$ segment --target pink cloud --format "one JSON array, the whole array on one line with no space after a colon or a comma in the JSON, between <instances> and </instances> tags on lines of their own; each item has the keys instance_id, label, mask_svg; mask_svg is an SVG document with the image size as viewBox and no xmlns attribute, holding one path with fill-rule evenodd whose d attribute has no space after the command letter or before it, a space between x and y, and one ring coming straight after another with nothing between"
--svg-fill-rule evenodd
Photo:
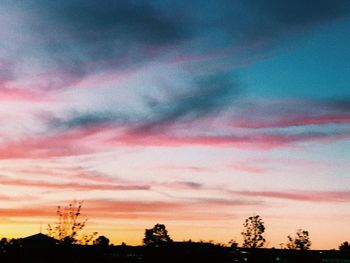
<instances>
[{"instance_id":1,"label":"pink cloud","mask_svg":"<svg viewBox=\"0 0 350 263\"><path fill-rule=\"evenodd\" d=\"M240 161L238 162L234 162L231 166L230 164L230 168L232 168L236 171L241 171L250 173L261 174L267 173L271 169L262 166L257 165L254 161L248 161L242 162L244 161Z\"/></svg>"},{"instance_id":2,"label":"pink cloud","mask_svg":"<svg viewBox=\"0 0 350 263\"><path fill-rule=\"evenodd\" d=\"M213 170L211 169L206 167L196 166L185 166L167 165L163 165L159 167L159 168L167 170L181 170L195 172L201 173L202 172L209 172Z\"/></svg>"},{"instance_id":3,"label":"pink cloud","mask_svg":"<svg viewBox=\"0 0 350 263\"><path fill-rule=\"evenodd\" d=\"M55 134L30 136L20 140L6 141L0 144L0 159L18 159L23 158L42 159L55 157L72 156L94 153L109 150L121 145L130 146L184 147L189 146L220 147L228 147L252 149L268 150L280 147L296 146L298 143L317 142L329 143L350 138L350 132L342 130L337 133L333 132L276 133L272 132L257 132L251 133L245 132L238 134L227 133L227 135L211 133L210 135L204 135L198 131L194 130L190 133L186 134L180 134L177 129L155 131L147 129L134 131L124 127L124 131L121 133L121 127L115 127L112 125L90 125L87 127L75 128L70 130L66 130ZM252 167L240 167L244 169L253 171ZM254 172L263 172L257 170Z\"/></svg>"},{"instance_id":4,"label":"pink cloud","mask_svg":"<svg viewBox=\"0 0 350 263\"><path fill-rule=\"evenodd\" d=\"M36 159L79 155L93 153L96 149L87 145L86 140L87 138L100 132L102 128L88 128L84 129L77 129L61 133L62 134L35 136L29 137L19 140L0 144L0 159L14 159L29 158Z\"/></svg>"},{"instance_id":5,"label":"pink cloud","mask_svg":"<svg viewBox=\"0 0 350 263\"><path fill-rule=\"evenodd\" d=\"M323 169L331 166L335 164L334 162L302 159L297 159L289 158L285 159L281 158L252 158L247 160L237 161L233 162L229 167L230 168L239 171L258 174L265 174L272 171L280 168L281 166L286 167L292 167L296 169L311 170L319 169ZM335 165L348 168L350 166L343 162L339 161Z\"/></svg>"},{"instance_id":6,"label":"pink cloud","mask_svg":"<svg viewBox=\"0 0 350 263\"><path fill-rule=\"evenodd\" d=\"M49 210L45 207L41 206L40 208L24 208L26 207L20 208L0 208L0 216L3 217L21 217L25 218L30 217L48 217L55 216L55 210L51 211Z\"/></svg>"},{"instance_id":7,"label":"pink cloud","mask_svg":"<svg viewBox=\"0 0 350 263\"><path fill-rule=\"evenodd\" d=\"M40 93L35 91L23 88L10 88L0 87L0 101L6 101L15 102L22 101L34 103L35 102L40 102L51 101L52 99L48 94L44 92L40 92Z\"/></svg>"},{"instance_id":8,"label":"pink cloud","mask_svg":"<svg viewBox=\"0 0 350 263\"><path fill-rule=\"evenodd\" d=\"M156 183L152 184L152 185L164 187L172 189L187 189L198 190L202 188L204 186L200 183L189 181L174 181L176 182L172 182Z\"/></svg>"},{"instance_id":9,"label":"pink cloud","mask_svg":"<svg viewBox=\"0 0 350 263\"><path fill-rule=\"evenodd\" d=\"M284 199L298 201L321 202L350 202L350 191L287 191L283 192L277 191L239 191L234 193L245 196L256 197L262 197L280 199Z\"/></svg>"},{"instance_id":10,"label":"pink cloud","mask_svg":"<svg viewBox=\"0 0 350 263\"><path fill-rule=\"evenodd\" d=\"M213 199L206 199L181 200L171 201L150 201L128 200L95 199L85 200L83 207L83 215L93 219L113 219L117 218L122 219L151 219L158 220L162 219L173 220L225 220L234 216L234 214L225 212L226 207L249 206L256 205L256 202L248 202L237 200ZM45 203L39 206L10 208L0 208L0 216L5 217L21 217L25 218L32 217L55 217L57 205ZM213 209L217 211L221 210L221 213L212 213ZM171 213L175 210L180 211L178 214Z\"/></svg>"},{"instance_id":11,"label":"pink cloud","mask_svg":"<svg viewBox=\"0 0 350 263\"><path fill-rule=\"evenodd\" d=\"M257 202L249 202L237 200L213 199L208 198L206 199L178 200L174 201L122 201L105 199L89 200L86 201L85 211L90 215L94 215L96 218L103 217L136 218L140 218L144 219L148 218L163 219L163 218L170 219L175 219L190 220L195 219L199 220L222 219L227 218L227 213L223 212L222 214L212 213L212 209L219 210L223 208L241 206L248 206L257 205ZM175 215L171 212L175 210L181 211Z\"/></svg>"},{"instance_id":12,"label":"pink cloud","mask_svg":"<svg viewBox=\"0 0 350 263\"><path fill-rule=\"evenodd\" d=\"M286 167L296 169L300 169L306 171L324 170L333 166L342 167L346 169L350 167L350 165L344 160L333 161L319 160L302 159L286 158L252 158L246 160L235 162L229 167L239 170L254 173L267 173L267 172L280 169L282 167Z\"/></svg>"},{"instance_id":13,"label":"pink cloud","mask_svg":"<svg viewBox=\"0 0 350 263\"><path fill-rule=\"evenodd\" d=\"M202 188L202 184L196 182L188 181L153 182L147 181L137 183L116 177L109 176L105 174L98 172L86 170L78 167L72 168L51 168L33 167L35 168L17 169L9 169L4 171L18 174L17 179L20 180L20 184L16 183L19 181L7 180L3 184L25 185L32 186L47 187L48 189L55 188L76 188L79 190L84 188L89 189L91 185L91 189L107 188L107 189L122 185L129 186L132 190L134 186L139 186L141 190L144 189L150 189L149 184L153 187L159 187L173 189L180 189L187 190L189 189L198 190ZM44 180L48 178L52 178L59 181L68 180L75 183L73 184L49 184ZM33 177L34 175L36 179L41 181L29 182L27 180L21 181L23 180L18 178L24 178ZM75 182L80 182L77 186ZM1 183L1 176L0 178L0 185Z\"/></svg>"},{"instance_id":14,"label":"pink cloud","mask_svg":"<svg viewBox=\"0 0 350 263\"><path fill-rule=\"evenodd\" d=\"M265 128L281 128L297 126L317 125L340 124L346 123L350 123L350 115L340 114L325 114L327 115L313 116L305 116L301 115L289 116L288 115L284 116L280 116L275 119L264 120L254 119L242 119L234 121L234 126L245 128L252 128L256 129Z\"/></svg>"},{"instance_id":15,"label":"pink cloud","mask_svg":"<svg viewBox=\"0 0 350 263\"><path fill-rule=\"evenodd\" d=\"M134 204L130 202L108 209L102 209L90 207L87 205L83 207L83 215L92 220L106 219L115 220L115 218L133 220L133 219L140 220L153 220L156 222L159 220L187 220L191 221L226 220L236 217L233 213L221 212L223 213L213 213L210 211L203 211L187 210L182 213L173 214L174 209L181 209L181 206L169 204L169 205L164 204L148 203L150 204L144 203ZM43 205L39 207L34 207L4 208L0 208L0 216L7 218L24 218L26 219L34 217L39 217L56 218L56 206L45 206Z\"/></svg>"},{"instance_id":16,"label":"pink cloud","mask_svg":"<svg viewBox=\"0 0 350 263\"><path fill-rule=\"evenodd\" d=\"M0 201L12 201L16 202L30 200L35 200L39 198L31 195L5 195L1 194L0 197Z\"/></svg>"},{"instance_id":17,"label":"pink cloud","mask_svg":"<svg viewBox=\"0 0 350 263\"><path fill-rule=\"evenodd\" d=\"M66 179L74 182L78 181L81 183L85 183L110 184L114 185L123 184L127 185L128 184L135 184L130 181L121 179L117 177L113 177L100 172L86 170L80 167L65 168L61 167L34 167L30 168L18 169L14 168L6 170L9 172L14 173L18 175L25 175L26 177L31 176L35 176L36 179L40 178L41 180L49 178L53 178L59 180Z\"/></svg>"},{"instance_id":18,"label":"pink cloud","mask_svg":"<svg viewBox=\"0 0 350 263\"><path fill-rule=\"evenodd\" d=\"M112 191L135 190L149 190L151 186L145 185L126 185L118 184L120 185L114 184L100 184L69 182L65 183L57 182L39 181L19 179L12 178L1 176L0 179L0 185L6 185L20 187L29 187L42 188L54 190L74 190L79 191L108 190Z\"/></svg>"},{"instance_id":19,"label":"pink cloud","mask_svg":"<svg viewBox=\"0 0 350 263\"><path fill-rule=\"evenodd\" d=\"M116 144L152 146L166 147L195 146L205 146L228 147L262 149L267 150L280 147L293 145L297 143L308 142L332 142L344 139L350 138L350 133L345 132L340 134L332 133L313 132L308 133L290 134L259 133L243 135L207 135L209 136L201 135L196 135L182 136L166 134L165 132L161 134L159 133L153 134L147 131L143 134L142 132L134 133L128 133L122 136L115 137L113 141Z\"/></svg>"}]
</instances>

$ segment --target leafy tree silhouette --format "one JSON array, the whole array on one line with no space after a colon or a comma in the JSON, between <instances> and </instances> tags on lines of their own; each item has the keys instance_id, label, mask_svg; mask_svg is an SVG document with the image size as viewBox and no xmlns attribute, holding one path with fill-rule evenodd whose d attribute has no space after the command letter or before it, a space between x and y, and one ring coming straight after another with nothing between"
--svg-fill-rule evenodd
<instances>
[{"instance_id":1,"label":"leafy tree silhouette","mask_svg":"<svg viewBox=\"0 0 350 263\"><path fill-rule=\"evenodd\" d=\"M238 243L235 239L231 239L228 244L229 244L230 247L235 250L236 249L238 248Z\"/></svg>"},{"instance_id":2,"label":"leafy tree silhouette","mask_svg":"<svg viewBox=\"0 0 350 263\"><path fill-rule=\"evenodd\" d=\"M104 247L110 246L109 245L110 240L106 237L104 236L100 236L94 240L93 244L97 246Z\"/></svg>"},{"instance_id":3,"label":"leafy tree silhouette","mask_svg":"<svg viewBox=\"0 0 350 263\"><path fill-rule=\"evenodd\" d=\"M161 224L156 224L153 228L145 230L145 236L143 240L144 245L147 246L154 246L156 247L161 245L165 243L172 242L172 240L168 234L165 225Z\"/></svg>"},{"instance_id":4,"label":"leafy tree silhouette","mask_svg":"<svg viewBox=\"0 0 350 263\"><path fill-rule=\"evenodd\" d=\"M263 247L266 240L263 236L265 229L264 223L258 214L257 216L252 216L246 219L243 225L244 229L241 233L243 237L243 247L248 248L258 248Z\"/></svg>"},{"instance_id":5,"label":"leafy tree silhouette","mask_svg":"<svg viewBox=\"0 0 350 263\"><path fill-rule=\"evenodd\" d=\"M84 234L83 230L86 225L88 218L80 219L82 206L82 201L74 201L66 207L57 206L58 221L54 225L48 224L47 231L48 236L52 237L58 240L60 244L89 244L97 234L96 232L89 234Z\"/></svg>"},{"instance_id":6,"label":"leafy tree silhouette","mask_svg":"<svg viewBox=\"0 0 350 263\"><path fill-rule=\"evenodd\" d=\"M350 252L350 245L348 241L343 242L339 247L339 250L345 252Z\"/></svg>"},{"instance_id":7,"label":"leafy tree silhouette","mask_svg":"<svg viewBox=\"0 0 350 263\"><path fill-rule=\"evenodd\" d=\"M290 235L286 237L288 238L287 248L289 249L306 250L310 249L312 243L309 236L309 232L305 230L299 229L298 229L296 233L294 238L293 239Z\"/></svg>"}]
</instances>

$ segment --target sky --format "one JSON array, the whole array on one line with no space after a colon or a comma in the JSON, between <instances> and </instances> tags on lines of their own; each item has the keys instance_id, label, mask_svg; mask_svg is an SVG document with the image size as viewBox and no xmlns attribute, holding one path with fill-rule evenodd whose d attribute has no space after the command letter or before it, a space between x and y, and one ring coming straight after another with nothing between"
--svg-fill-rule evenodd
<instances>
[{"instance_id":1,"label":"sky","mask_svg":"<svg viewBox=\"0 0 350 263\"><path fill-rule=\"evenodd\" d=\"M73 200L84 200L83 213L89 219L86 231L95 231L110 238L113 243L141 244L145 229L159 223L165 224L172 238L179 241L191 239L226 243L233 238L240 243L243 220L251 215L260 215L265 222L267 247L278 247L300 228L308 230L315 249L330 249L349 239L350 172L350 3L346 0L226 0L188 1L152 0L96 1L2 0L0 9L0 236L19 237L34 234L56 220L56 207L66 205Z\"/></svg>"}]
</instances>

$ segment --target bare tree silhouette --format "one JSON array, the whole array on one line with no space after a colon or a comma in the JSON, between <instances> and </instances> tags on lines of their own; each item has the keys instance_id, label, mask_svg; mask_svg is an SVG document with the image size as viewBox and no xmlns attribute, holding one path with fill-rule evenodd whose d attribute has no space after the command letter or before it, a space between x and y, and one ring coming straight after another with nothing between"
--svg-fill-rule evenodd
<instances>
[{"instance_id":1,"label":"bare tree silhouette","mask_svg":"<svg viewBox=\"0 0 350 263\"><path fill-rule=\"evenodd\" d=\"M94 238L97 234L97 231L90 234L84 234L83 230L86 225L88 218L80 219L81 215L82 201L74 201L66 207L57 206L58 221L54 225L48 224L47 231L48 236L50 236L58 240L62 244L87 244L91 243Z\"/></svg>"}]
</instances>

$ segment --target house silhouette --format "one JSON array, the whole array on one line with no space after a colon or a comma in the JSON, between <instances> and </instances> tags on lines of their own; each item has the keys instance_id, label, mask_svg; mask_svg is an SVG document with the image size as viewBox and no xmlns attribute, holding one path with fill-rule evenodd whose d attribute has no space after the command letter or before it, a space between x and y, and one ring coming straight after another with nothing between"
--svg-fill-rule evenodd
<instances>
[{"instance_id":1,"label":"house silhouette","mask_svg":"<svg viewBox=\"0 0 350 263\"><path fill-rule=\"evenodd\" d=\"M23 245L27 247L42 247L40 248L46 247L50 247L55 245L59 241L54 238L53 238L41 233L39 233L23 238L22 241Z\"/></svg>"}]
</instances>

